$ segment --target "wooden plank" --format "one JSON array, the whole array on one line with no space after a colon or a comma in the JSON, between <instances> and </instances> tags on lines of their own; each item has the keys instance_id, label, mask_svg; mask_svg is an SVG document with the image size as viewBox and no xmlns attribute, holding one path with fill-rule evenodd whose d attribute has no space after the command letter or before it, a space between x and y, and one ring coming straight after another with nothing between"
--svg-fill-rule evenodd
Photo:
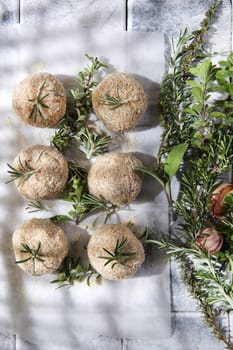
<instances>
[{"instance_id":1,"label":"wooden plank","mask_svg":"<svg viewBox=\"0 0 233 350\"><path fill-rule=\"evenodd\" d=\"M143 339L133 340L128 340L125 345L124 350L180 350L224 350L224 343L217 340L213 334L211 334L211 330L207 328L204 322L202 317L194 315L190 313L182 313L173 315L172 321L174 325L174 331L173 336L169 338L161 341L157 340L147 340ZM222 324L225 326L225 323Z\"/></svg>"},{"instance_id":2,"label":"wooden plank","mask_svg":"<svg viewBox=\"0 0 233 350\"><path fill-rule=\"evenodd\" d=\"M15 345L16 339L14 335L11 335L7 333L0 333L0 349L3 350L15 350Z\"/></svg>"},{"instance_id":3,"label":"wooden plank","mask_svg":"<svg viewBox=\"0 0 233 350\"><path fill-rule=\"evenodd\" d=\"M0 0L0 25L4 25L4 26L19 22L19 1L21 0Z\"/></svg>"},{"instance_id":4,"label":"wooden plank","mask_svg":"<svg viewBox=\"0 0 233 350\"><path fill-rule=\"evenodd\" d=\"M128 30L139 31L158 31L163 32L170 37L179 35L180 30L187 26L192 30L197 28L205 13L212 1L213 0L189 0L185 1L179 0L128 0ZM220 29L224 26L226 35L230 35L231 21L231 0L224 0L221 6L220 14L221 18L224 18L224 22L221 22ZM225 42L230 42L230 38L225 37Z\"/></svg>"},{"instance_id":5,"label":"wooden plank","mask_svg":"<svg viewBox=\"0 0 233 350\"><path fill-rule=\"evenodd\" d=\"M44 0L33 1L29 0L21 0L21 22L24 23L41 24L45 23L50 25L59 24L59 26L66 25L70 23L78 23L81 28L87 28L89 27L100 28L108 26L112 28L125 29L125 0L88 0L84 1L78 0L74 1L70 0L65 1L61 0L52 1Z\"/></svg>"}]
</instances>

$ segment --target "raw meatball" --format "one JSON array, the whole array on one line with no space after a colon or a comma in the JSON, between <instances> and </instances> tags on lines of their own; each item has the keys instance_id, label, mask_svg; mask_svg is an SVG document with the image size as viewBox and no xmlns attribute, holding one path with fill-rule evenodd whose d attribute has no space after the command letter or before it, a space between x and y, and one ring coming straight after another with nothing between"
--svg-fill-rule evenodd
<instances>
[{"instance_id":1,"label":"raw meatball","mask_svg":"<svg viewBox=\"0 0 233 350\"><path fill-rule=\"evenodd\" d=\"M129 153L111 152L100 156L96 160L90 168L88 175L88 189L91 194L99 198L104 198L105 200L117 205L123 205L128 204L135 200L141 189L143 174L133 169L136 167L142 165L141 161L131 154Z\"/></svg>"},{"instance_id":2,"label":"raw meatball","mask_svg":"<svg viewBox=\"0 0 233 350\"><path fill-rule=\"evenodd\" d=\"M41 275L55 272L61 264L68 251L67 239L63 230L48 219L38 219L34 218L25 222L19 227L16 230L13 234L12 242L16 261L21 268L27 273L35 275ZM26 244L33 254L27 252L23 252ZM34 253L35 256L34 263L32 257ZM27 259L29 261L21 262L20 261ZM38 254L35 254L36 250Z\"/></svg>"},{"instance_id":3,"label":"raw meatball","mask_svg":"<svg viewBox=\"0 0 233 350\"><path fill-rule=\"evenodd\" d=\"M143 88L137 80L130 76L123 73L113 73L101 81L94 91L92 97L93 109L97 116L103 123L108 130L116 132L132 129L145 112L147 107L147 100Z\"/></svg>"},{"instance_id":4,"label":"raw meatball","mask_svg":"<svg viewBox=\"0 0 233 350\"><path fill-rule=\"evenodd\" d=\"M96 270L99 273L106 279L113 280L121 279L130 277L138 271L145 258L144 248L142 244L128 228L121 224L104 225L96 230L96 233L92 235L88 244L87 250L90 263ZM117 245L122 244L122 248L117 251L124 254L118 258L108 263L110 257L112 256L108 253L114 254Z\"/></svg>"},{"instance_id":5,"label":"raw meatball","mask_svg":"<svg viewBox=\"0 0 233 350\"><path fill-rule=\"evenodd\" d=\"M14 111L21 120L30 125L38 127L55 127L64 116L66 109L66 93L63 85L54 75L47 73L39 73L30 76L21 81L16 88L13 94L13 100L12 102Z\"/></svg>"},{"instance_id":6,"label":"raw meatball","mask_svg":"<svg viewBox=\"0 0 233 350\"><path fill-rule=\"evenodd\" d=\"M20 194L27 199L36 200L53 198L64 189L68 178L68 165L62 154L54 148L42 145L33 145L21 151L16 157L13 162L13 168L20 172L22 176L16 178L15 183Z\"/></svg>"}]
</instances>

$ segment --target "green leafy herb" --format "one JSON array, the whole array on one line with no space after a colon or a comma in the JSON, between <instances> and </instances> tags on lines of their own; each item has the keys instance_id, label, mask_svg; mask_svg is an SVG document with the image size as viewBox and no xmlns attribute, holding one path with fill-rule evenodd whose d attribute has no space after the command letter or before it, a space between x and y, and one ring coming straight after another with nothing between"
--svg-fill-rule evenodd
<instances>
[{"instance_id":1,"label":"green leafy herb","mask_svg":"<svg viewBox=\"0 0 233 350\"><path fill-rule=\"evenodd\" d=\"M86 190L86 182L84 179L78 178L75 175L70 181L70 186L69 191L60 198L61 199L69 202L72 204L72 208L67 215L58 215L50 219L54 221L68 221L73 220L78 223L85 218L91 214L100 211L106 212L104 224L106 223L111 216L115 213L118 208L119 207L107 201L103 198L98 198L93 195L89 194Z\"/></svg>"},{"instance_id":2,"label":"green leafy herb","mask_svg":"<svg viewBox=\"0 0 233 350\"><path fill-rule=\"evenodd\" d=\"M80 143L80 137L83 136L81 131L83 127L90 131L88 133L92 133L91 129L87 125L88 120L92 111L92 95L93 89L97 86L98 82L94 79L97 72L102 68L108 67L107 65L99 61L96 57L92 57L88 55L85 55L90 63L83 71L79 72L77 79L78 87L70 91L73 98L75 107L75 111L68 112L62 121L58 129L54 135L51 140L51 144L56 147L59 151L64 152L66 151L68 147L74 146L74 143ZM100 139L101 137L105 138L105 134L98 137L98 143L100 143Z\"/></svg>"},{"instance_id":3,"label":"green leafy herb","mask_svg":"<svg viewBox=\"0 0 233 350\"><path fill-rule=\"evenodd\" d=\"M111 137L106 135L102 132L97 133L97 131L86 127L82 127L78 135L80 139L81 146L84 151L86 155L87 159L97 156L108 151L108 147L110 140L111 142Z\"/></svg>"},{"instance_id":4,"label":"green leafy herb","mask_svg":"<svg viewBox=\"0 0 233 350\"><path fill-rule=\"evenodd\" d=\"M38 117L42 118L44 120L48 119L47 118L43 113L43 109L47 109L50 107L45 103L45 99L48 97L49 93L44 93L46 94L42 95L44 89L46 85L46 80L45 80L39 85L37 95L36 97L32 99L28 99L29 102L33 102L32 109L29 116L29 119L33 118L34 121L37 121Z\"/></svg>"},{"instance_id":5,"label":"green leafy herb","mask_svg":"<svg viewBox=\"0 0 233 350\"><path fill-rule=\"evenodd\" d=\"M179 167L186 151L188 147L188 144L184 143L182 144L181 144L174 146L168 155L165 161L164 170L166 174L167 174L170 182L178 170Z\"/></svg>"},{"instance_id":6,"label":"green leafy herb","mask_svg":"<svg viewBox=\"0 0 233 350\"><path fill-rule=\"evenodd\" d=\"M98 284L101 280L101 275L97 273L93 270L92 269L90 265L84 266L80 264L78 259L75 259L71 257L66 257L58 271L58 278L50 282L55 284L59 284L59 287L70 286L74 284L76 282L81 282L86 281L87 285L90 286L92 281L94 281Z\"/></svg>"},{"instance_id":7,"label":"green leafy herb","mask_svg":"<svg viewBox=\"0 0 233 350\"><path fill-rule=\"evenodd\" d=\"M10 170L8 170L9 175L10 173L11 179L6 182L6 184L7 184L16 180L20 180L18 182L19 186L23 184L26 181L34 174L38 172L38 170L34 169L29 165L27 161L22 162L20 158L19 159L19 166L20 167L16 168L11 165L7 163L8 166Z\"/></svg>"},{"instance_id":8,"label":"green leafy herb","mask_svg":"<svg viewBox=\"0 0 233 350\"><path fill-rule=\"evenodd\" d=\"M25 259L19 260L14 263L18 264L25 263L25 262L30 261L32 262L32 274L35 275L35 265L37 260L41 262L42 262L46 261L42 258L43 256L43 254L41 252L41 242L39 242L37 247L36 249L32 248L30 248L28 244L24 243L21 244L22 247L21 252L27 255L27 256Z\"/></svg>"},{"instance_id":9,"label":"green leafy herb","mask_svg":"<svg viewBox=\"0 0 233 350\"><path fill-rule=\"evenodd\" d=\"M119 94L119 90L116 97L115 97L109 94L111 93L107 92L103 95L103 96L101 100L101 104L109 106L109 109L113 110L118 108L123 105L131 101L131 99L130 98L126 99L121 99L120 95Z\"/></svg>"},{"instance_id":10,"label":"green leafy herb","mask_svg":"<svg viewBox=\"0 0 233 350\"><path fill-rule=\"evenodd\" d=\"M27 206L26 209L29 212L27 213L32 213L40 211L47 211L47 209L43 204L41 201L30 201Z\"/></svg>"},{"instance_id":11,"label":"green leafy herb","mask_svg":"<svg viewBox=\"0 0 233 350\"><path fill-rule=\"evenodd\" d=\"M87 68L80 72L77 79L80 87L72 90L71 91L75 104L75 109L76 113L71 113L71 115L67 115L62 122L51 141L52 144L62 152L75 143L76 143L76 147L85 152L88 159L99 154L106 152L108 148L107 146L111 139L111 137L105 135L103 131L99 131L95 128L87 125L87 121L92 111L92 100L91 98L93 89L97 85L97 81L94 80L94 76L100 68L107 67L96 58L86 55L86 56L91 63Z\"/></svg>"},{"instance_id":12,"label":"green leafy herb","mask_svg":"<svg viewBox=\"0 0 233 350\"><path fill-rule=\"evenodd\" d=\"M164 249L171 255L175 257L180 266L184 279L189 285L192 293L198 300L207 322L213 329L216 336L232 348L232 344L226 335L216 322L217 315L221 312L228 312L233 309L232 245L233 239L233 221L231 197L226 200L226 205L222 220L218 221L212 214L212 194L220 180L231 167L233 154L232 143L233 132L232 121L232 54L218 64L213 64L205 50L205 37L218 5L218 1L214 1L207 12L199 30L189 34L186 28L181 34L176 46L172 41L173 55L168 59L169 69L163 79L160 98L162 111L162 122L163 132L161 146L158 155L158 163L155 169L143 170L158 180L165 189L169 203L173 209L173 219L178 218L169 229L169 242L163 239L157 240L147 240L148 243L155 243L159 248ZM222 250L211 255L198 247L197 238L203 230L210 225L214 226L224 239ZM180 184L180 190L176 201L171 201L171 179L179 168L178 177ZM184 153L182 148L175 154L178 145L185 145ZM216 98L216 90L220 93Z\"/></svg>"},{"instance_id":13,"label":"green leafy herb","mask_svg":"<svg viewBox=\"0 0 233 350\"><path fill-rule=\"evenodd\" d=\"M99 256L98 258L106 260L104 266L106 266L111 263L111 267L112 269L118 264L124 264L128 261L132 259L132 258L135 254L135 252L130 252L127 246L127 242L128 242L127 238L122 238L121 240L117 239L115 247L112 252L103 247L104 252L108 255L104 256Z\"/></svg>"},{"instance_id":14,"label":"green leafy herb","mask_svg":"<svg viewBox=\"0 0 233 350\"><path fill-rule=\"evenodd\" d=\"M169 204L172 205L173 201L171 191L171 181L174 176L177 172L181 163L185 153L188 147L188 144L184 143L183 144L179 144L174 146L169 153L164 161L164 163L160 163L155 169L150 169L146 167L142 166L136 167L135 170L139 170L151 176L160 183L160 185L164 188Z\"/></svg>"},{"instance_id":15,"label":"green leafy herb","mask_svg":"<svg viewBox=\"0 0 233 350\"><path fill-rule=\"evenodd\" d=\"M87 174L86 171L86 169L84 167L73 161L69 161L68 163L69 173L69 177L72 181L72 178L77 177L75 178L85 179Z\"/></svg>"}]
</instances>

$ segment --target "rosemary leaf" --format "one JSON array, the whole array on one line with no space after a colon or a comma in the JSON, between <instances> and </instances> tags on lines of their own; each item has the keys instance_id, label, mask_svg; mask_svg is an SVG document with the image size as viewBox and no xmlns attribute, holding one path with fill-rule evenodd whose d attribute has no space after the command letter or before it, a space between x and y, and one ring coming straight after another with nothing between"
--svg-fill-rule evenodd
<instances>
[{"instance_id":1,"label":"rosemary leaf","mask_svg":"<svg viewBox=\"0 0 233 350\"><path fill-rule=\"evenodd\" d=\"M103 247L103 249L106 254L107 255L102 255L97 257L106 261L103 266L106 266L112 263L111 267L112 269L118 264L123 264L123 265L128 261L132 259L132 257L137 253L133 252L130 252L127 246L127 244L128 240L125 238L120 239L122 240L117 239L116 244L113 250L111 251L110 251Z\"/></svg>"}]
</instances>

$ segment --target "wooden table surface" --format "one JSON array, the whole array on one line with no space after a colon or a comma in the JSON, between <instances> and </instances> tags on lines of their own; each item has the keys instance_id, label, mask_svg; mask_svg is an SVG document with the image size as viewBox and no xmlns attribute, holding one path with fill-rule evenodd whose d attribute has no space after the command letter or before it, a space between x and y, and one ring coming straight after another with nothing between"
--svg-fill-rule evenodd
<instances>
[{"instance_id":1,"label":"wooden table surface","mask_svg":"<svg viewBox=\"0 0 233 350\"><path fill-rule=\"evenodd\" d=\"M177 36L180 30L187 25L192 29L196 29L211 1L209 0L93 0L0 0L0 26L5 27L17 23L38 24L49 23L53 24L74 22L79 24L80 28L103 28L133 31L158 31L163 32L165 37ZM101 336L88 338L81 335L77 342L76 349L85 350L169 350L217 350L224 349L224 344L217 341L215 337L211 334L211 330L206 327L201 315L198 311L197 304L189 295L186 287L182 282L176 265L172 260L170 271L172 335L166 339L153 341L149 340L119 338L119 339ZM221 9L217 23L219 34L219 41L223 43L224 49L232 50L232 19L232 5L231 0L224 0ZM0 333L0 350L50 350L49 347L31 344L17 335L12 334ZM229 317L220 320L229 332L232 327ZM56 350L71 350L61 345Z\"/></svg>"}]
</instances>

